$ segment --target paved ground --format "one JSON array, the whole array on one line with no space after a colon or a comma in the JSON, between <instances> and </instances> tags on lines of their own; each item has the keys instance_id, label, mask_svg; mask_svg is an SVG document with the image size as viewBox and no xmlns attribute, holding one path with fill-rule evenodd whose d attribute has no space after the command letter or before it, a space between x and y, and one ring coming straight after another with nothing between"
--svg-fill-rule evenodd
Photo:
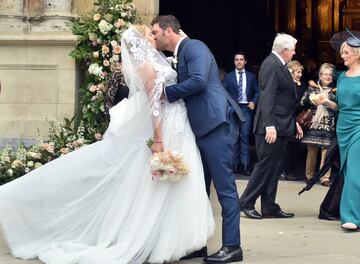
<instances>
[{"instance_id":1,"label":"paved ground","mask_svg":"<svg viewBox=\"0 0 360 264\"><path fill-rule=\"evenodd\" d=\"M328 188L317 185L310 191L298 196L297 193L303 186L301 182L293 182L281 181L279 184L278 201L284 211L295 212L296 217L292 219L275 219L253 220L248 219L242 216L241 221L242 245L244 252L244 259L243 263L256 264L270 263L283 264L320 264L324 263L331 264L337 264L348 263L353 264L360 263L360 232L352 233L348 233L341 230L338 222L332 222L317 219L319 206ZM212 200L217 226L217 230L214 236L210 239L208 244L210 253L216 251L221 245L221 227L220 208L214 195ZM1 238L0 245L0 264L33 264L42 262L33 260L29 261L18 260L11 257L3 240ZM246 184L246 180L238 180L238 187L240 194ZM190 261L183 261L182 264L188 264L201 263L201 259L197 259Z\"/></svg>"}]
</instances>

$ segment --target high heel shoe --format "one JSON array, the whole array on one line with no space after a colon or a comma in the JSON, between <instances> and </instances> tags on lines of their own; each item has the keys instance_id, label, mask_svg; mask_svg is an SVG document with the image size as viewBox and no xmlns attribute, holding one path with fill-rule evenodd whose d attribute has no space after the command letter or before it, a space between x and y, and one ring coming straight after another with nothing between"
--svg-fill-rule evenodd
<instances>
[{"instance_id":1,"label":"high heel shoe","mask_svg":"<svg viewBox=\"0 0 360 264\"><path fill-rule=\"evenodd\" d=\"M342 229L350 231L354 231L358 229L358 226L355 224L348 222L346 223L345 223L341 225Z\"/></svg>"}]
</instances>

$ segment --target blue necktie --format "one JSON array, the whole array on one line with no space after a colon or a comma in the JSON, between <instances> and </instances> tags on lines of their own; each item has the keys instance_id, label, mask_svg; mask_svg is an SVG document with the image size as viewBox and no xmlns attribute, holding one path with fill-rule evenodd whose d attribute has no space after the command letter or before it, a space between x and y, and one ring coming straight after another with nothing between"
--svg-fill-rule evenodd
<instances>
[{"instance_id":1,"label":"blue necktie","mask_svg":"<svg viewBox=\"0 0 360 264\"><path fill-rule=\"evenodd\" d=\"M238 90L238 94L239 92L238 98L238 102L242 102L241 101L243 98L243 71L238 71L239 74L238 87L239 85Z\"/></svg>"}]
</instances>

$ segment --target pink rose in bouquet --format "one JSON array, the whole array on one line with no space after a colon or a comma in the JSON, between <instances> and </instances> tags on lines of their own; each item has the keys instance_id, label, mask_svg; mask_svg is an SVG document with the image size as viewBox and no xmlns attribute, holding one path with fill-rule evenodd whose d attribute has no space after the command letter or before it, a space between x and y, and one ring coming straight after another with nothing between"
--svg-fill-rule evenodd
<instances>
[{"instance_id":1,"label":"pink rose in bouquet","mask_svg":"<svg viewBox=\"0 0 360 264\"><path fill-rule=\"evenodd\" d=\"M181 179L188 174L189 170L183 160L181 154L175 151L167 150L161 152L153 153L151 157L149 162L152 175L152 179L163 181L177 181Z\"/></svg>"}]
</instances>

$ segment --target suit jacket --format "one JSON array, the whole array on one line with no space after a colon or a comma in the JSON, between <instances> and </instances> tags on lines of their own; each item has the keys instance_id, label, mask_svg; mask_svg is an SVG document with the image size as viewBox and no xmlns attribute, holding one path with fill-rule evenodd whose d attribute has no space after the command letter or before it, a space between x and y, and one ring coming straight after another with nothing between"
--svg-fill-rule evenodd
<instances>
[{"instance_id":1,"label":"suit jacket","mask_svg":"<svg viewBox=\"0 0 360 264\"><path fill-rule=\"evenodd\" d=\"M265 134L265 127L271 126L275 126L278 136L293 136L296 130L294 113L295 105L295 95L296 97L295 84L290 73L275 54L271 53L262 63L259 73L259 79L260 97L256 113L254 119L254 123L253 132L259 134Z\"/></svg>"},{"instance_id":2,"label":"suit jacket","mask_svg":"<svg viewBox=\"0 0 360 264\"><path fill-rule=\"evenodd\" d=\"M165 93L169 103L181 99L185 101L190 124L193 131L196 137L202 137L221 124L225 122L229 122L229 106L226 98L224 89L219 78L219 74L217 65L214 56L208 48L203 42L186 38L180 43L177 56L178 62L177 66L178 78L178 83L165 88Z\"/></svg>"},{"instance_id":3,"label":"suit jacket","mask_svg":"<svg viewBox=\"0 0 360 264\"><path fill-rule=\"evenodd\" d=\"M255 75L249 71L245 70L246 80L246 89L247 101L255 103L257 105L259 98L259 89L257 80ZM227 74L223 82L224 87L234 100L237 101L238 99L239 93L239 89L237 81L235 69Z\"/></svg>"}]
</instances>

